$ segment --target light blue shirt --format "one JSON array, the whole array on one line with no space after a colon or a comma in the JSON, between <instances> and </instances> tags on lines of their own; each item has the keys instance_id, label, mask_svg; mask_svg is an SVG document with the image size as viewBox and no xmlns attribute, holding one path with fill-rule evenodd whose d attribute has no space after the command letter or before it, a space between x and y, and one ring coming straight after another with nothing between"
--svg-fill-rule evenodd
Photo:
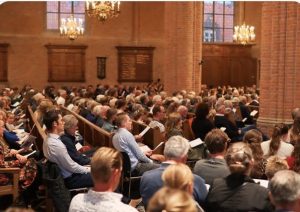
<instances>
[{"instance_id":1,"label":"light blue shirt","mask_svg":"<svg viewBox=\"0 0 300 212\"><path fill-rule=\"evenodd\" d=\"M136 142L134 137L127 129L123 128L119 128L113 137L112 141L114 146L118 151L125 152L127 153L130 159L131 163L131 170L133 171L136 167L138 163L139 162L152 163L153 161L146 156L141 150Z\"/></svg>"},{"instance_id":2,"label":"light blue shirt","mask_svg":"<svg viewBox=\"0 0 300 212\"><path fill-rule=\"evenodd\" d=\"M74 161L72 160L67 151L66 147L59 138L59 135L49 133L47 138L43 143L43 152L45 156L48 160L57 164L61 170L61 173L64 179L65 178L69 177L74 173L78 173L85 174L89 172L90 172L90 167L85 167L80 165Z\"/></svg>"}]
</instances>

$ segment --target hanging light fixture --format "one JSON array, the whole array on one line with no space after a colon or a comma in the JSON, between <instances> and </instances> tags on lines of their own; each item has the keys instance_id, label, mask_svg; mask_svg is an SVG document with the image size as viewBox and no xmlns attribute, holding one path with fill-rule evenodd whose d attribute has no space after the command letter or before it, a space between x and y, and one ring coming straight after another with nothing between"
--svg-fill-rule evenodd
<instances>
[{"instance_id":1,"label":"hanging light fixture","mask_svg":"<svg viewBox=\"0 0 300 212\"><path fill-rule=\"evenodd\" d=\"M64 18L61 19L60 33L62 36L66 36L71 40L75 40L79 35L83 35L84 31L83 22L83 20L79 18L77 20L72 14L70 17L66 19Z\"/></svg>"},{"instance_id":2,"label":"hanging light fixture","mask_svg":"<svg viewBox=\"0 0 300 212\"><path fill-rule=\"evenodd\" d=\"M243 25L238 25L234 27L234 31L233 38L234 41L240 43L244 45L248 43L253 42L255 39L255 35L254 28L255 30L254 26L250 26L245 24L245 2L244 4Z\"/></svg>"},{"instance_id":3,"label":"hanging light fixture","mask_svg":"<svg viewBox=\"0 0 300 212\"><path fill-rule=\"evenodd\" d=\"M97 1L91 0L87 0L86 3L86 11L89 17L96 17L98 20L103 22L110 18L117 17L120 13L120 1L116 1L112 0L108 1L101 1L103 0Z\"/></svg>"}]
</instances>

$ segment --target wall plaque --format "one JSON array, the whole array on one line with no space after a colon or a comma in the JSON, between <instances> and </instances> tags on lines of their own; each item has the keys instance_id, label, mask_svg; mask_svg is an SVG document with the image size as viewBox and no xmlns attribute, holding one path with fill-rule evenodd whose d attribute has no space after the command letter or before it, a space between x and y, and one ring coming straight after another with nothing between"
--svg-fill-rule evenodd
<instances>
[{"instance_id":1,"label":"wall plaque","mask_svg":"<svg viewBox=\"0 0 300 212\"><path fill-rule=\"evenodd\" d=\"M121 46L117 46L118 54L118 81L121 82L148 82L152 81L153 63L153 53L154 47L141 47Z\"/></svg>"}]
</instances>

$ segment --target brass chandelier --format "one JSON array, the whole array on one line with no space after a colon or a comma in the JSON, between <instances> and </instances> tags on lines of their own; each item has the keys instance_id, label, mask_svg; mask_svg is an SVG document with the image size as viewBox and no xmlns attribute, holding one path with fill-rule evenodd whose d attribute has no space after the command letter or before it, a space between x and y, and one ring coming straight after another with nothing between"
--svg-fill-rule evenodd
<instances>
[{"instance_id":1,"label":"brass chandelier","mask_svg":"<svg viewBox=\"0 0 300 212\"><path fill-rule=\"evenodd\" d=\"M82 19L79 18L77 19L73 17L75 16L71 15L70 17L66 19L64 18L61 19L60 33L62 36L66 36L71 40L75 40L79 35L83 35L84 31L83 23Z\"/></svg>"},{"instance_id":2,"label":"brass chandelier","mask_svg":"<svg viewBox=\"0 0 300 212\"><path fill-rule=\"evenodd\" d=\"M87 0L86 3L86 11L89 17L96 17L98 20L103 22L110 18L112 18L117 17L120 13L120 1L116 1L112 0L108 1L101 1L103 0L97 1L91 0Z\"/></svg>"},{"instance_id":3,"label":"brass chandelier","mask_svg":"<svg viewBox=\"0 0 300 212\"><path fill-rule=\"evenodd\" d=\"M234 31L233 38L234 41L240 43L244 45L251 42L255 40L254 26L250 26L245 24L245 12L246 2L244 2L243 7L244 7L243 16L243 25L238 25L234 27Z\"/></svg>"}]
</instances>

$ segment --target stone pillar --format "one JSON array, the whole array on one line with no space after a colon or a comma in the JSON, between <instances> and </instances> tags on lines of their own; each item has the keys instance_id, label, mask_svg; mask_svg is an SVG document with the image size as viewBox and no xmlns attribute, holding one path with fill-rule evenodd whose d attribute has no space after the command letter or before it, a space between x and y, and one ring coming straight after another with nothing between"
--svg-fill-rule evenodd
<instances>
[{"instance_id":1,"label":"stone pillar","mask_svg":"<svg viewBox=\"0 0 300 212\"><path fill-rule=\"evenodd\" d=\"M199 92L201 84L201 68L199 64L202 57L202 2L165 2L165 42L166 40L165 49L165 56L164 79L165 89L170 92L184 89Z\"/></svg>"},{"instance_id":2,"label":"stone pillar","mask_svg":"<svg viewBox=\"0 0 300 212\"><path fill-rule=\"evenodd\" d=\"M268 131L277 123L292 123L291 110L296 107L300 107L300 4L291 2L264 2L262 9L262 31L261 54L261 75L260 88L261 92L260 99L260 113L258 121L258 124L263 130Z\"/></svg>"}]
</instances>

